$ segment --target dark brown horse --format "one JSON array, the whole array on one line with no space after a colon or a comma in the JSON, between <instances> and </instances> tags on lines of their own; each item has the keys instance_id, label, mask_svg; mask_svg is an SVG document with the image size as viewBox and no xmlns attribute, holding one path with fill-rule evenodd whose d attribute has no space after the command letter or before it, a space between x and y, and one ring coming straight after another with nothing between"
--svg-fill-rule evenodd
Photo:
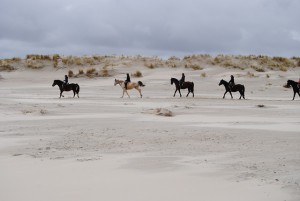
<instances>
[{"instance_id":1,"label":"dark brown horse","mask_svg":"<svg viewBox=\"0 0 300 201\"><path fill-rule=\"evenodd\" d=\"M226 91L225 92L223 98L224 99L227 92L229 92L231 96L232 99L233 97L231 92L235 92L239 91L240 95L240 96L239 100L240 99L243 97L245 100L245 89L244 85L238 84L235 85L230 88L229 85L230 84L226 81L222 79L219 84L219 86L222 85L224 85Z\"/></svg>"},{"instance_id":2,"label":"dark brown horse","mask_svg":"<svg viewBox=\"0 0 300 201\"><path fill-rule=\"evenodd\" d=\"M172 86L174 82L175 83L176 89L174 93L174 97L173 95L174 98L177 91L178 91L180 95L181 98L182 96L180 90L181 89L188 89L188 94L186 96L187 98L190 92L193 94L193 98L194 96L194 83L192 82L186 81L188 82L183 82L181 87L179 81L175 78L171 78L171 84Z\"/></svg>"},{"instance_id":3,"label":"dark brown horse","mask_svg":"<svg viewBox=\"0 0 300 201\"><path fill-rule=\"evenodd\" d=\"M299 84L296 82L292 80L288 80L287 83L287 87L288 87L292 86L294 93L293 99L292 99L293 101L297 92L300 98L299 88Z\"/></svg>"},{"instance_id":4,"label":"dark brown horse","mask_svg":"<svg viewBox=\"0 0 300 201\"><path fill-rule=\"evenodd\" d=\"M80 88L78 84L76 83L77 84L72 83L67 85L63 87L63 84L64 82L60 80L54 80L53 84L52 85L53 88L56 84L59 87L60 91L60 97L58 98L65 97L62 95L63 91L69 91L73 90L74 95L73 97L74 99L75 95L76 93L79 99L79 94Z\"/></svg>"}]
</instances>

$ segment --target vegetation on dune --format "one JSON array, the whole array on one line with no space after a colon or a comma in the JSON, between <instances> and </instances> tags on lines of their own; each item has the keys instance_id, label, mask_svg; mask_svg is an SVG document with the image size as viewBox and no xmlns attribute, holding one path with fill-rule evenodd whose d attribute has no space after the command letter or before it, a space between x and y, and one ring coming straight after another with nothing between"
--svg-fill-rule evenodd
<instances>
[{"instance_id":1,"label":"vegetation on dune","mask_svg":"<svg viewBox=\"0 0 300 201\"><path fill-rule=\"evenodd\" d=\"M73 71L71 70L68 71L68 76L71 77L75 76L74 75Z\"/></svg>"},{"instance_id":2,"label":"vegetation on dune","mask_svg":"<svg viewBox=\"0 0 300 201\"><path fill-rule=\"evenodd\" d=\"M98 55L90 56L65 56L57 54L51 55L30 54L23 59L19 58L3 59L0 60L0 71L12 71L24 67L32 69L39 69L50 66L57 68L64 69L81 68L77 74L69 72L70 77L77 77L82 76L93 77L98 76L105 77L112 76L113 68L114 66L125 67L137 66L152 69L163 67L178 68L185 68L192 69L196 71L200 71L208 67L214 66L241 71L247 70L248 71L254 70L259 73L264 73L271 70L285 72L296 67L300 67L300 57L295 57L289 58L276 56L272 57L263 55L250 55L246 56L240 55L225 55L221 54L216 56L212 56L207 54L191 55L181 58L173 56L166 59L164 59L157 57L147 57L138 55L136 56L96 56ZM139 76L138 74L133 76Z\"/></svg>"},{"instance_id":3,"label":"vegetation on dune","mask_svg":"<svg viewBox=\"0 0 300 201\"><path fill-rule=\"evenodd\" d=\"M0 60L0 71L11 71L15 70L15 69L10 63L8 60Z\"/></svg>"},{"instance_id":4,"label":"vegetation on dune","mask_svg":"<svg viewBox=\"0 0 300 201\"><path fill-rule=\"evenodd\" d=\"M27 59L26 62L26 67L28 68L35 69L39 69L44 67L43 63L37 60L33 59Z\"/></svg>"},{"instance_id":5,"label":"vegetation on dune","mask_svg":"<svg viewBox=\"0 0 300 201\"><path fill-rule=\"evenodd\" d=\"M137 72L130 74L134 77L142 77L143 76L141 72L139 71L135 71Z\"/></svg>"},{"instance_id":6,"label":"vegetation on dune","mask_svg":"<svg viewBox=\"0 0 300 201\"><path fill-rule=\"evenodd\" d=\"M87 68L86 75L86 76L92 78L98 75L98 73L95 68L89 68L88 70Z\"/></svg>"},{"instance_id":7,"label":"vegetation on dune","mask_svg":"<svg viewBox=\"0 0 300 201\"><path fill-rule=\"evenodd\" d=\"M109 77L110 76L109 72L107 68L102 68L99 73L99 76L102 77Z\"/></svg>"}]
</instances>

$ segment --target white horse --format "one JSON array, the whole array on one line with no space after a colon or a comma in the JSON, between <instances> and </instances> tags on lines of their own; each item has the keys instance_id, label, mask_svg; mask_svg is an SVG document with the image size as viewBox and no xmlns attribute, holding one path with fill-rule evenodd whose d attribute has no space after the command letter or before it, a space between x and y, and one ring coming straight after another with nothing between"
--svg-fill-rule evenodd
<instances>
[{"instance_id":1,"label":"white horse","mask_svg":"<svg viewBox=\"0 0 300 201\"><path fill-rule=\"evenodd\" d=\"M139 91L140 96L142 99L142 95L140 87L144 87L145 85L140 81L137 82L139 83L132 82L128 82L127 85L127 89L125 87L125 82L123 80L119 80L115 79L114 85L115 87L118 83L120 85L123 90L123 94L121 98L125 97L124 96L125 91L128 96L130 99L130 97L127 91L128 90L130 90L134 88Z\"/></svg>"}]
</instances>

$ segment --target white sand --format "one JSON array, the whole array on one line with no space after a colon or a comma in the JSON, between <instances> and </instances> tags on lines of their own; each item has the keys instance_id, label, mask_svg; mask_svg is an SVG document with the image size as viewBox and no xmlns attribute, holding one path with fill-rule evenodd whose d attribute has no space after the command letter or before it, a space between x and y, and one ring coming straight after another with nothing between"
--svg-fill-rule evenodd
<instances>
[{"instance_id":1,"label":"white sand","mask_svg":"<svg viewBox=\"0 0 300 201\"><path fill-rule=\"evenodd\" d=\"M114 78L71 78L70 82L78 83L81 87L80 98L72 98L72 92L64 92L65 98L58 99L59 93L58 88L51 86L54 79L62 79L67 70L22 70L6 73L1 71L0 91L0 200L10 201L97 200L141 200L164 200L257 201L295 201L300 199L300 140L299 97L292 101L292 89L282 88L287 79L295 79L295 71L257 73L258 77L249 78L244 71L237 72L214 67L198 71L182 68L161 68L151 69L140 67L144 77L131 79L134 81L141 80L147 85L142 90L144 97L140 99L137 91L130 90L131 99L120 99L122 92L119 86L113 86ZM246 85L246 100L236 100L239 96L235 92L233 101L228 94L223 101L224 86L217 86L220 79L229 79L230 74L245 74L246 76L236 77L236 82ZM186 73L186 80L195 82L195 98L177 97L173 98L174 86L170 85L170 77L180 78L181 72ZM116 78L125 79L125 72L134 72L136 68L125 67L116 67ZM157 108L163 108L162 112L171 111L174 115L170 117L156 115ZM207 78L200 77L201 72L207 72ZM271 75L270 79L265 78L267 73ZM183 89L182 96L186 95L187 91ZM266 106L261 108L256 105Z\"/></svg>"}]
</instances>

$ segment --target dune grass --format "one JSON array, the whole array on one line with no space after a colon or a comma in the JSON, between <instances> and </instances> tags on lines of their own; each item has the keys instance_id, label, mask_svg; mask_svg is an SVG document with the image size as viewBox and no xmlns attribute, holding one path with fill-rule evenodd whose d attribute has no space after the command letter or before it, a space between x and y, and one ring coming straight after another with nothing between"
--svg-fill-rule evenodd
<instances>
[{"instance_id":1,"label":"dune grass","mask_svg":"<svg viewBox=\"0 0 300 201\"><path fill-rule=\"evenodd\" d=\"M251 71L252 69L260 73L271 71L279 71L286 72L291 69L296 67L300 67L300 57L295 57L289 58L277 56L272 57L263 55L225 55L221 54L216 56L212 56L207 54L203 54L186 56L182 58L174 56L164 59L157 57L148 57L139 55L135 56L77 56L65 56L57 54L51 55L30 54L24 59L18 58L2 59L0 65L0 71L10 71L24 67L34 69L38 69L51 65L56 68L72 68L79 67L82 69L87 69L85 73L79 73L76 75L82 75L84 74L91 77L96 76L109 76L109 72L108 67L119 66L129 67L138 65L151 69L164 67L165 68L190 68L194 70L202 70L207 67L214 67L212 66L220 67L237 71ZM101 70L96 70L96 68L103 67ZM95 70L90 70L95 68Z\"/></svg>"}]
</instances>

